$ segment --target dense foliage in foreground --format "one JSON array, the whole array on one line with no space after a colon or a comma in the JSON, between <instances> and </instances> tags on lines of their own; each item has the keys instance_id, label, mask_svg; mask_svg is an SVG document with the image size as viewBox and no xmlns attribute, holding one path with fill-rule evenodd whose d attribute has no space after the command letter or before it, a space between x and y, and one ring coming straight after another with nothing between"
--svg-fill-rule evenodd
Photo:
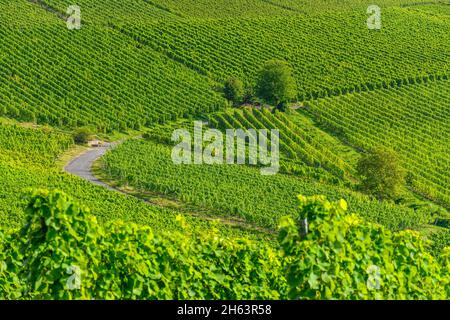
<instances>
[{"instance_id":1,"label":"dense foliage in foreground","mask_svg":"<svg viewBox=\"0 0 450 320\"><path fill-rule=\"evenodd\" d=\"M279 254L266 245L260 247L248 240L228 240L207 232L203 235L192 233L187 227L181 232L155 232L149 227L123 222L110 222L104 226L100 225L88 209L75 204L62 192L37 191L34 195L27 209L27 222L19 231L6 236L0 246L0 298L51 299L202 299L213 299L224 298L235 299L256 298L267 299L280 298L285 290L285 282L281 274ZM177 218L182 225L186 223L181 216Z\"/></svg>"},{"instance_id":2,"label":"dense foliage in foreground","mask_svg":"<svg viewBox=\"0 0 450 320\"><path fill-rule=\"evenodd\" d=\"M442 249L441 266L428 252L428 243L421 240L419 234L409 230L393 233L378 225L363 222L356 214L346 214L347 204L344 200L333 203L328 202L322 195L308 198L299 195L300 205L300 213L297 220L290 217L283 218L280 224L281 232L279 237L286 257L290 259L287 264L287 277L289 284L289 298L346 299L444 299L450 295L450 248ZM310 221L308 234L303 237L299 222L305 220Z\"/></svg>"},{"instance_id":3,"label":"dense foliage in foreground","mask_svg":"<svg viewBox=\"0 0 450 320\"><path fill-rule=\"evenodd\" d=\"M277 250L243 239L224 239L216 232L199 235L190 234L187 225L183 233L154 232L151 228L117 222L112 222L104 226L99 225L95 217L89 214L89 209L79 206L61 192L36 191L27 207L27 222L19 231L0 235L0 298L45 299L272 299L282 298L315 299L427 299L448 298L450 293L449 250L445 248L439 262L427 252L427 244L415 232L407 231L394 234L380 226L364 223L355 216L345 214L347 205L344 200L331 204L322 197L300 198L300 215L282 218L279 237L282 250ZM307 233L300 223L305 218L311 223Z\"/></svg>"}]
</instances>

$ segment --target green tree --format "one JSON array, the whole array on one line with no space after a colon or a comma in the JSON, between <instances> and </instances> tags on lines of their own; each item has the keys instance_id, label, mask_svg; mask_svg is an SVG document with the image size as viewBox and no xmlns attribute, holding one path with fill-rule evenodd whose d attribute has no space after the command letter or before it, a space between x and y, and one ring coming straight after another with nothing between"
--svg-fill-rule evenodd
<instances>
[{"instance_id":1,"label":"green tree","mask_svg":"<svg viewBox=\"0 0 450 320\"><path fill-rule=\"evenodd\" d=\"M392 199L398 196L405 181L405 172L401 167L397 154L391 149L380 147L381 148L376 148L361 158L358 163L357 170L362 179L361 188L366 193L374 195L379 199Z\"/></svg>"},{"instance_id":2,"label":"green tree","mask_svg":"<svg viewBox=\"0 0 450 320\"><path fill-rule=\"evenodd\" d=\"M295 98L297 89L295 80L292 75L292 70L287 62L279 60L271 60L266 62L259 74L256 91L259 98L263 99L270 103L277 105L282 102L287 102Z\"/></svg>"},{"instance_id":3,"label":"green tree","mask_svg":"<svg viewBox=\"0 0 450 320\"><path fill-rule=\"evenodd\" d=\"M240 103L243 99L244 93L244 86L242 82L242 81L235 77L231 77L225 82L224 89L224 94L226 98L227 99L235 104L236 104Z\"/></svg>"},{"instance_id":4,"label":"green tree","mask_svg":"<svg viewBox=\"0 0 450 320\"><path fill-rule=\"evenodd\" d=\"M76 129L73 135L73 136L75 143L80 144L85 144L91 139L92 139L93 134L91 130L88 128L80 128Z\"/></svg>"}]
</instances>

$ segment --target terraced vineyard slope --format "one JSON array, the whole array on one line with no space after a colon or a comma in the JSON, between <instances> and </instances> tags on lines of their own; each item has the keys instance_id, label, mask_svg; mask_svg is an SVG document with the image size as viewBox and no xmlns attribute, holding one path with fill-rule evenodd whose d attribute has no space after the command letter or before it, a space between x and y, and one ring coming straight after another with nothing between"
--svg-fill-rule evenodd
<instances>
[{"instance_id":1,"label":"terraced vineyard slope","mask_svg":"<svg viewBox=\"0 0 450 320\"><path fill-rule=\"evenodd\" d=\"M450 80L443 80L399 87L395 89L383 89L371 92L355 93L343 96L323 99L307 103L309 112L321 123L331 131L337 133L343 140L367 150L375 146L389 146L400 153L404 168L408 170L408 184L415 190L427 196L448 206L450 205L450 179L449 175L450 167Z\"/></svg>"},{"instance_id":2,"label":"terraced vineyard slope","mask_svg":"<svg viewBox=\"0 0 450 320\"><path fill-rule=\"evenodd\" d=\"M142 191L148 190L171 196L181 201L209 208L216 208L219 214L243 218L262 227L275 228L280 217L296 210L296 203L295 198L297 194L313 195L318 194L324 194L333 199L344 198L349 202L352 212L360 212L369 220L381 223L395 230L406 228L416 228L429 219L426 212L421 212L387 203L380 203L360 194L350 192L345 189L319 183L315 183L294 177L279 174L274 176L262 176L256 168L239 165L177 165L172 163L171 156L171 147L150 141L140 140L126 142L113 150L103 158L105 172L112 178L123 184L128 184Z\"/></svg>"},{"instance_id":3,"label":"terraced vineyard slope","mask_svg":"<svg viewBox=\"0 0 450 320\"><path fill-rule=\"evenodd\" d=\"M365 10L348 13L337 13L318 15L263 17L251 19L227 19L209 20L199 19L184 21L166 21L156 24L123 24L120 30L146 46L151 47L184 64L190 68L217 81L224 81L231 76L239 77L249 85L253 85L258 71L266 61L274 58L286 60L293 67L298 89L297 99L302 100L333 95L345 94L353 91L370 90L388 85L395 86L399 83L440 76L449 76L450 42L441 39L448 39L450 20L438 18L405 8L394 7L383 10L383 28L379 30L369 30L366 25L367 17Z\"/></svg>"},{"instance_id":4,"label":"terraced vineyard slope","mask_svg":"<svg viewBox=\"0 0 450 320\"><path fill-rule=\"evenodd\" d=\"M101 222L114 221L118 219L150 226L160 230L180 230L181 226L177 221L177 216L182 216L192 227L192 232L201 232L218 229L229 237L246 236L251 238L266 239L266 235L251 230L247 231L237 226L228 226L221 224L215 224L211 221L200 217L195 217L188 213L145 203L141 200L99 187L79 178L63 172L55 167L55 162L59 155L74 144L70 135L48 128L26 128L15 125L7 125L0 123L0 176L1 180L0 195L0 227L7 229L18 227L24 223L24 211L27 201L25 196L32 190L42 188L63 190L79 201L91 207Z\"/></svg>"},{"instance_id":5,"label":"terraced vineyard slope","mask_svg":"<svg viewBox=\"0 0 450 320\"><path fill-rule=\"evenodd\" d=\"M67 29L64 21L34 4L24 1L0 0L0 37L1 41L0 82L0 115L11 117L24 121L31 121L65 127L76 127L90 124L95 126L101 131L124 130L128 128L135 129L155 123L168 121L185 115L216 110L225 104L223 99L211 89L207 79L182 65L146 47L142 48L138 43L107 27L93 26L74 32Z\"/></svg>"}]
</instances>

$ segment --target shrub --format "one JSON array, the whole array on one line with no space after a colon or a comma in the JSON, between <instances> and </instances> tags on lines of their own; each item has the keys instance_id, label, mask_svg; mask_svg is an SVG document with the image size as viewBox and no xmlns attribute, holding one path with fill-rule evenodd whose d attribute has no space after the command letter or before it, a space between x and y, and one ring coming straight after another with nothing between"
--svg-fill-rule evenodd
<instances>
[{"instance_id":1,"label":"shrub","mask_svg":"<svg viewBox=\"0 0 450 320\"><path fill-rule=\"evenodd\" d=\"M93 134L89 128L80 128L76 129L73 135L73 136L75 143L80 144L84 144L88 143L89 140L92 139Z\"/></svg>"},{"instance_id":2,"label":"shrub","mask_svg":"<svg viewBox=\"0 0 450 320\"><path fill-rule=\"evenodd\" d=\"M295 80L292 75L292 71L289 65L285 61L277 60L270 60L265 64L260 72L256 89L258 97L265 100L270 103L277 105L281 102L287 102L295 98L297 89Z\"/></svg>"},{"instance_id":3,"label":"shrub","mask_svg":"<svg viewBox=\"0 0 450 320\"><path fill-rule=\"evenodd\" d=\"M357 168L358 173L362 176L362 180L361 187L364 192L374 195L379 199L392 199L398 196L405 182L405 171L401 168L397 154L392 150L385 148L376 148L361 158L358 163Z\"/></svg>"}]
</instances>

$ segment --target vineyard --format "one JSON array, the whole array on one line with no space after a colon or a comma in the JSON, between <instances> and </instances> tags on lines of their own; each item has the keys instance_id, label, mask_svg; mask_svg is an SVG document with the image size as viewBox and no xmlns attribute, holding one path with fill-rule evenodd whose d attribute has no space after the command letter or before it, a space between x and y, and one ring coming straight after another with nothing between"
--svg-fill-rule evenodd
<instances>
[{"instance_id":1,"label":"vineyard","mask_svg":"<svg viewBox=\"0 0 450 320\"><path fill-rule=\"evenodd\" d=\"M335 95L345 94L349 92L370 90L384 86L396 86L400 83L420 81L433 77L449 77L449 42L440 40L447 38L450 20L434 19L403 8L393 8L384 10L383 23L387 26L376 33L367 29L365 12L349 14L335 14L315 16L279 17L248 19L193 20L185 21L165 21L155 25L138 24L123 25L120 29L123 33L138 40L142 44L164 53L194 70L218 81L223 81L231 76L239 77L250 86L254 84L255 77L260 67L265 61L275 58L286 60L292 65L298 88L297 100L303 100ZM409 39L415 39L414 44Z\"/></svg>"},{"instance_id":2,"label":"vineyard","mask_svg":"<svg viewBox=\"0 0 450 320\"><path fill-rule=\"evenodd\" d=\"M443 3L439 4L425 4L416 6L412 6L408 8L414 10L421 11L425 13L436 15L437 15L441 18L445 17L450 15L450 7L448 4L446 5Z\"/></svg>"},{"instance_id":3,"label":"vineyard","mask_svg":"<svg viewBox=\"0 0 450 320\"><path fill-rule=\"evenodd\" d=\"M216 208L223 214L239 217L263 227L270 228L275 228L280 217L296 209L295 198L296 192L308 195L323 194L332 199L344 198L348 201L352 212L358 212L371 221L380 223L394 230L409 228L418 228L430 219L428 212L420 212L386 203L380 203L360 194L352 193L347 190L324 184L310 182L290 176L278 175L272 177L260 175L259 170L245 166L237 165L222 165L180 166L172 163L170 147L149 141L128 141L114 149L103 158L106 173L112 178L142 190L149 190L172 196L181 201L194 204L199 206Z\"/></svg>"},{"instance_id":4,"label":"vineyard","mask_svg":"<svg viewBox=\"0 0 450 320\"><path fill-rule=\"evenodd\" d=\"M310 167L323 169L339 180L344 181L352 180L354 173L354 163L358 154L322 132L305 118L299 114L296 116L288 116L281 112L274 114L266 109L245 109L242 111L235 110L231 113L225 113L214 115L210 118L210 123L213 127L225 130L228 128L253 129L276 129L280 131L280 148L283 155L282 163L284 171L295 173L302 170L305 165ZM346 155L345 159L341 157L342 154Z\"/></svg>"},{"instance_id":5,"label":"vineyard","mask_svg":"<svg viewBox=\"0 0 450 320\"><path fill-rule=\"evenodd\" d=\"M307 109L320 123L334 132L339 132L344 140L367 150L376 145L389 145L401 154L404 166L409 172L408 183L414 189L437 201L450 205L449 189L450 181L448 173L450 169L450 156L449 152L450 138L450 81L446 80L398 87L394 89L382 89L372 92L355 93L343 96L308 102Z\"/></svg>"},{"instance_id":6,"label":"vineyard","mask_svg":"<svg viewBox=\"0 0 450 320\"><path fill-rule=\"evenodd\" d=\"M275 0L0 0L0 299L449 299L450 293L450 1L444 0ZM263 163L180 165L173 162L174 130L185 129L194 137L194 122L220 135L230 129L240 129L246 134L244 156L251 155L250 142L259 140L258 129L279 130L280 168L276 175L262 175ZM84 274L80 289L67 290L67 268L75 266ZM368 28L369 6L375 4L381 8L381 29ZM72 4L81 9L81 28L69 29ZM385 150L394 160L371 166L376 150ZM370 177L383 197L364 187ZM378 289L372 290L373 267L378 271ZM80 175L67 168L81 162ZM260 88L293 89L262 93ZM217 153L222 156L228 152L227 145ZM392 188L384 182L398 179ZM269 63L269 78L262 78ZM201 147L211 145L207 138Z\"/></svg>"},{"instance_id":7,"label":"vineyard","mask_svg":"<svg viewBox=\"0 0 450 320\"><path fill-rule=\"evenodd\" d=\"M14 228L20 226L24 220L24 210L27 201L24 197L30 190L41 187L63 190L79 201L87 205L94 210L100 222L114 221L118 219L165 230L180 230L179 225L176 220L176 216L182 216L192 226L193 231L200 230L219 229L224 235L235 236L245 235L250 238L266 239L266 236L253 231L247 231L237 226L231 227L216 225L208 220L194 217L187 213L158 206L149 205L133 197L109 191L101 187L95 186L86 181L63 172L55 168L55 161L61 153L69 148L73 143L71 136L51 129L34 129L0 124L0 174L1 178L0 213L0 227Z\"/></svg>"},{"instance_id":8,"label":"vineyard","mask_svg":"<svg viewBox=\"0 0 450 320\"><path fill-rule=\"evenodd\" d=\"M109 22L120 23L132 21L147 22L153 22L165 20L217 19L232 18L252 18L282 16L297 16L301 14L317 15L329 12L364 11L373 3L367 0L218 0L214 1L204 0L191 1L187 0L152 0L148 1L132 0L96 0L78 0L76 4L85 9L86 14L83 19L89 23L102 23ZM445 1L441 0L414 0L380 0L376 3L382 8L388 8L398 6L410 6L432 10L445 10ZM41 0L41 2L56 9L63 14L66 8L73 4L70 0Z\"/></svg>"},{"instance_id":9,"label":"vineyard","mask_svg":"<svg viewBox=\"0 0 450 320\"><path fill-rule=\"evenodd\" d=\"M387 26L379 32L370 32L365 25L365 12L291 16L287 14L240 19L187 19L171 12L190 12L185 6L200 14L196 6L202 7L201 2L189 6L177 1L175 10L171 1L152 4L142 1L132 1L125 11L120 1L83 1L79 3L88 27L73 33L65 28L65 22L37 5L24 1L15 2L2 0L0 17L1 51L3 57L0 67L0 97L4 103L0 109L0 114L22 120L64 127L74 127L92 124L102 131L137 129L191 115L210 112L224 108L224 101L216 91L216 85L232 75L240 77L249 85L253 85L256 73L263 62L275 57L287 60L293 67L299 90L297 99L304 100L376 89L381 87L448 77L449 43L441 40L447 36L448 20L424 16L407 8L386 8L383 22ZM52 1L41 1L64 13L70 2L59 0ZM260 12L269 2L253 1L256 10ZM411 37L415 39L419 46L410 42ZM129 15L135 17L130 25ZM272 6L283 11L283 6ZM218 11L223 6L217 3Z\"/></svg>"},{"instance_id":10,"label":"vineyard","mask_svg":"<svg viewBox=\"0 0 450 320\"><path fill-rule=\"evenodd\" d=\"M314 13L319 14L325 12L366 10L369 5L375 4L373 2L365 0L320 0L316 1L312 0L267 0L267 1L285 8L304 13ZM420 7L424 6L432 8L436 7L441 8L445 6L446 2L445 0L435 0L430 1L424 0L420 1L402 0L380 0L375 3L383 9L391 7Z\"/></svg>"},{"instance_id":11,"label":"vineyard","mask_svg":"<svg viewBox=\"0 0 450 320\"><path fill-rule=\"evenodd\" d=\"M205 131L208 127L219 129L224 133L229 128L241 129L250 137L257 140L259 136L252 136L251 130L267 129L268 130L275 129L280 130L281 168L284 173L300 175L304 178L310 177L318 181L327 181L335 184L348 185L355 182L354 173L354 166L360 155L351 148L345 145L335 138L316 127L309 118L299 113L292 113L288 115L278 112L274 114L266 109L245 108L210 114L205 117L205 121L209 126L203 127ZM188 120L180 120L162 125L157 125L146 131L145 137L156 142L168 145L172 145L172 131L182 128L193 134L193 123ZM208 143L204 143L205 148Z\"/></svg>"},{"instance_id":12,"label":"vineyard","mask_svg":"<svg viewBox=\"0 0 450 320\"><path fill-rule=\"evenodd\" d=\"M0 125L0 158L2 162L20 163L24 165L28 165L32 164L36 166L42 166L47 167L52 165L61 153L69 148L73 143L72 138L65 134L56 132L50 129L36 130L28 129L14 125Z\"/></svg>"},{"instance_id":13,"label":"vineyard","mask_svg":"<svg viewBox=\"0 0 450 320\"><path fill-rule=\"evenodd\" d=\"M371 33L364 26L364 13L348 15L294 16L282 14L271 18L203 20L185 20L163 9L164 5L152 6L146 2L136 1L127 14L139 17L133 24L123 23L129 20L125 13L114 15L117 22L108 20L116 12L123 13L119 1L107 2L81 1L80 5L88 11L83 15L90 26L71 34L58 17L27 1L19 1L20 15L10 7L11 1L1 0L1 16L2 60L0 71L2 84L0 95L4 103L0 109L0 114L26 121L70 127L92 124L104 131L135 129L185 116L214 111L223 108L224 102L214 90L214 81L220 82L232 75L238 76L251 85L259 66L265 61L275 57L287 59L293 66L299 89L298 99L302 100L351 92L369 90L386 85L395 86L399 83L420 81L433 77L448 77L448 42L439 41L447 36L448 20L428 18L406 9L389 8L385 14L386 31ZM47 1L46 3L63 12L68 1ZM410 43L409 38L415 38L421 46L415 46ZM106 21L97 18L97 11ZM421 28L422 23L427 23L427 29ZM95 25L92 20L104 22ZM263 1L261 6L269 5Z\"/></svg>"},{"instance_id":14,"label":"vineyard","mask_svg":"<svg viewBox=\"0 0 450 320\"><path fill-rule=\"evenodd\" d=\"M152 5L153 1L133 0L79 0L75 3L82 8L82 22L90 25L105 26L112 24L119 24L128 21L141 21L147 23L155 23L164 20L177 20L181 18L176 13L172 13L165 8L157 5ZM39 2L54 9L63 15L66 15L66 11L69 6L75 4L70 0L40 0Z\"/></svg>"},{"instance_id":15,"label":"vineyard","mask_svg":"<svg viewBox=\"0 0 450 320\"><path fill-rule=\"evenodd\" d=\"M0 98L3 103L0 108L0 114L25 121L31 121L65 127L75 127L89 124L94 125L101 131L135 129L155 123L167 121L183 116L216 110L225 104L221 97L211 90L207 79L153 51L139 46L124 36L109 29L98 27L87 28L79 33L73 34L56 17L25 1L19 1L21 11L19 18L14 10L4 11L1 6L0 21L5 21L0 26L1 47L0 52L3 58L0 64ZM36 23L33 15L39 15L42 21ZM1 0L0 5L9 4L9 0Z\"/></svg>"},{"instance_id":16,"label":"vineyard","mask_svg":"<svg viewBox=\"0 0 450 320\"><path fill-rule=\"evenodd\" d=\"M295 11L279 6L273 5L270 1L250 0L218 0L213 2L206 0L191 1L187 0L157 0L152 2L162 8L164 8L182 17L191 18L235 18L250 17L273 16L277 16L296 15Z\"/></svg>"}]
</instances>

